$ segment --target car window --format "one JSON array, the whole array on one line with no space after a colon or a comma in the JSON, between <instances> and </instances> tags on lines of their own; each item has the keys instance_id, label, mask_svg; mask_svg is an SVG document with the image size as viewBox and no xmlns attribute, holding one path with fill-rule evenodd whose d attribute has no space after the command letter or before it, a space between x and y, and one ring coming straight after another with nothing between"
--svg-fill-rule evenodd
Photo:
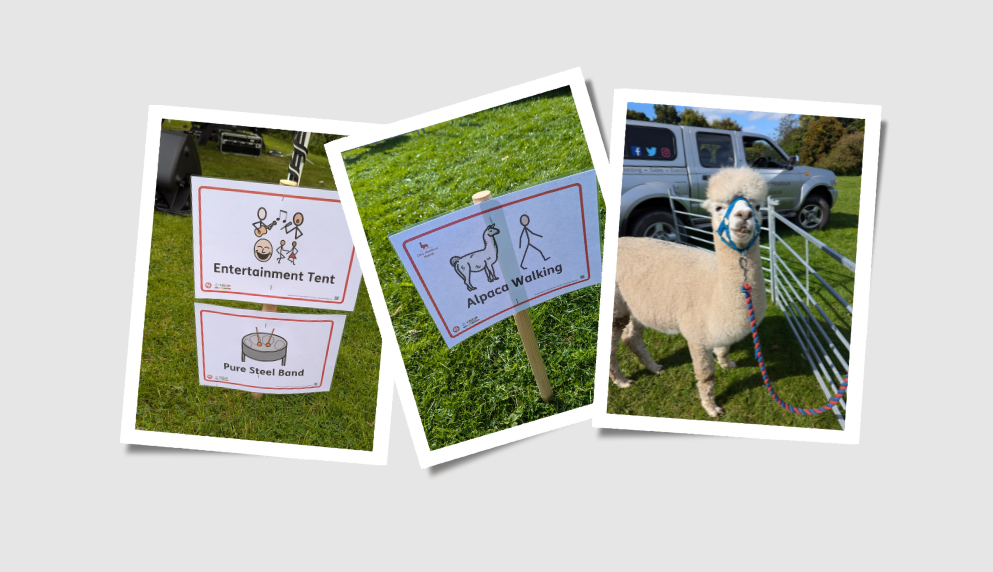
<instances>
[{"instance_id":1,"label":"car window","mask_svg":"<svg viewBox=\"0 0 993 572\"><path fill-rule=\"evenodd\" d=\"M657 128L629 125L626 127L624 157L628 159L639 159L665 161L673 161L677 155L677 148L674 133L669 129L661 127Z\"/></svg>"},{"instance_id":2,"label":"car window","mask_svg":"<svg viewBox=\"0 0 993 572\"><path fill-rule=\"evenodd\" d=\"M768 140L761 138L744 136L743 139L746 155L746 160L749 165L756 168L786 168L787 160Z\"/></svg>"},{"instance_id":3,"label":"car window","mask_svg":"<svg viewBox=\"0 0 993 572\"><path fill-rule=\"evenodd\" d=\"M731 136L725 134L702 132L698 132L696 136L697 148L701 166L711 168L720 168L734 165L735 160Z\"/></svg>"}]
</instances>

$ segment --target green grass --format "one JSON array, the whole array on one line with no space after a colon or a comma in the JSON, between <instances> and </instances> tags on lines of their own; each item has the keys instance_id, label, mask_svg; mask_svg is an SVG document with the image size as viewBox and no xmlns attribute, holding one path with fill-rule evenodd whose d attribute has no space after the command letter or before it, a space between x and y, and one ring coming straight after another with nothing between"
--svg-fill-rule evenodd
<instances>
[{"instance_id":1,"label":"green grass","mask_svg":"<svg viewBox=\"0 0 993 572\"><path fill-rule=\"evenodd\" d=\"M361 284L355 308L347 317L330 391L295 395L264 395L257 401L248 392L199 385L194 316L192 218L154 212L136 424L136 429L143 430L372 451L378 383L381 340L365 285ZM204 176L273 183L287 176L288 159L266 156L255 158L219 153L216 143L198 147ZM325 159L322 165L305 164L301 186L333 187L333 181ZM198 301L225 307L260 310L261 304L207 299ZM280 306L278 311L305 314L334 313L324 310ZM280 141L267 139L267 145L287 152ZM174 122L164 128L180 128L185 122Z\"/></svg>"},{"instance_id":2,"label":"green grass","mask_svg":"<svg viewBox=\"0 0 993 572\"><path fill-rule=\"evenodd\" d=\"M658 375L650 374L623 343L618 347L618 360L622 371L637 383L624 390L610 383L607 413L688 419L711 420L700 404L691 358L684 338L645 330L644 342L654 359L666 368ZM832 412L816 416L798 416L781 408L766 394L749 338L732 346L730 358L738 363L738 368L727 371L717 366L715 394L717 402L726 412L717 421L840 430ZM768 373L779 396L794 406L811 408L823 405L826 400L781 309L770 304L759 330ZM838 177L839 198L832 209L832 218L825 230L811 234L850 260L855 261L861 177ZM843 296L852 301L855 275L813 246L810 251L811 265ZM848 339L851 334L851 315L811 276L811 294ZM777 227L777 234L799 254L804 255L804 240L792 231ZM803 266L789 261L788 265L803 281ZM776 250L785 261L793 258L781 245ZM836 343L847 360L848 351ZM763 236L762 243L768 245L767 237Z\"/></svg>"},{"instance_id":3,"label":"green grass","mask_svg":"<svg viewBox=\"0 0 993 572\"><path fill-rule=\"evenodd\" d=\"M530 309L531 318L554 394L549 404L542 403L513 320L508 318L448 349L388 240L389 235L433 217L470 205L472 193L487 189L496 196L593 167L572 95L565 89L501 106L427 128L424 134L410 134L344 153L344 161L385 295L429 446L434 450L592 403L600 285L566 294ZM600 233L602 238L605 213L602 196L599 200Z\"/></svg>"}]
</instances>

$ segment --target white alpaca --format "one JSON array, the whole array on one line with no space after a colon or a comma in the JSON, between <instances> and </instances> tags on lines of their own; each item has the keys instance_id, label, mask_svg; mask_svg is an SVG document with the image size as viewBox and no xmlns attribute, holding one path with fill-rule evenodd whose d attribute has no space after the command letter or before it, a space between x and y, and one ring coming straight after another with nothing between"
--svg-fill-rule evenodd
<instances>
[{"instance_id":1,"label":"white alpaca","mask_svg":"<svg viewBox=\"0 0 993 572\"><path fill-rule=\"evenodd\" d=\"M729 346L751 333L744 296L740 290L743 276L752 287L752 299L757 323L763 319L766 308L766 299L758 239L746 250L747 276L740 267L742 255L721 241L718 231L728 206L739 196L751 203L751 208L741 200L735 204L728 218L730 240L739 249L747 248L762 222L757 210L767 195L767 184L760 175L748 168L723 169L711 177L704 206L712 215L715 245L715 252L648 238L619 238L610 370L610 377L619 387L627 387L633 382L622 375L616 356L618 338L622 339L650 372L657 373L663 369L650 356L642 340L643 326L669 334L682 334L688 342L703 407L712 418L724 413L714 399L714 354L723 368L734 368L736 364L728 359Z\"/></svg>"},{"instance_id":2,"label":"white alpaca","mask_svg":"<svg viewBox=\"0 0 993 572\"><path fill-rule=\"evenodd\" d=\"M498 260L498 248L494 236L501 232L496 228L494 223L485 228L483 235L484 248L465 255L451 257L450 262L455 271L463 280L468 291L472 291L477 288L471 284L471 273L483 271L489 283L497 279L493 265Z\"/></svg>"}]
</instances>

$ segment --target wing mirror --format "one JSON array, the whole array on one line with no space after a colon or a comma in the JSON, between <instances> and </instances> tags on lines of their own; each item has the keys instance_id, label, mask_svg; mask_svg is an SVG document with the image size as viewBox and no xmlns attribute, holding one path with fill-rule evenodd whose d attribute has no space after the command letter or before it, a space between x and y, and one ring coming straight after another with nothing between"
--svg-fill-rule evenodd
<instances>
[{"instance_id":1,"label":"wing mirror","mask_svg":"<svg viewBox=\"0 0 993 572\"><path fill-rule=\"evenodd\" d=\"M787 165L787 169L791 170L800 160L799 154L795 154L790 157Z\"/></svg>"}]
</instances>

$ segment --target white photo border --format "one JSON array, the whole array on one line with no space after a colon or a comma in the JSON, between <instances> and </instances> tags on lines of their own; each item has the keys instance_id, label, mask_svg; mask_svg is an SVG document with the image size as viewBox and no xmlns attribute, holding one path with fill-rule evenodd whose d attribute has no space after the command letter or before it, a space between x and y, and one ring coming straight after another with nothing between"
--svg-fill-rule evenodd
<instances>
[{"instance_id":1,"label":"white photo border","mask_svg":"<svg viewBox=\"0 0 993 572\"><path fill-rule=\"evenodd\" d=\"M881 107L876 105L821 102L738 96L627 89L615 89L613 102L611 137L611 185L619 190L623 173L623 147L628 103L654 103L695 107L856 118L866 119L857 246L859 270L856 274L853 298L857 300L852 319L849 386L846 398L846 426L844 430L830 430L649 417L606 413L609 378L607 368L598 369L594 390L594 427L708 435L849 444L859 443L873 239L881 116ZM616 275L617 237L612 236L612 247L605 242L604 267L611 267L611 282ZM613 208L608 208L606 229L619 229L619 195ZM598 360L610 351L609 335L605 342L601 333ZM601 331L612 316L612 308L605 316L601 307ZM612 305L612 296L603 296L604 301L609 299ZM609 284L606 270L603 281Z\"/></svg>"},{"instance_id":2,"label":"white photo border","mask_svg":"<svg viewBox=\"0 0 993 572\"><path fill-rule=\"evenodd\" d=\"M390 369L395 372L396 386L421 468L426 468L546 432L591 419L594 409L592 404L432 451L429 447L387 308L385 299L341 155L345 151L358 148L388 138L408 133L562 87L570 87L607 209L608 230L613 193L608 190L609 164L585 81L579 67L399 121L377 129L326 144L329 160L359 259L376 316L383 334L384 354L390 348ZM609 343L609 322L603 322L603 303L601 299L596 366L598 371L606 371L606 354L602 351ZM608 278L605 259L602 283L613 283L613 264Z\"/></svg>"},{"instance_id":3,"label":"white photo border","mask_svg":"<svg viewBox=\"0 0 993 572\"><path fill-rule=\"evenodd\" d=\"M334 461L378 465L386 465L392 405L393 377L387 365L385 346L381 356L372 451L363 451L235 439L138 430L135 426L151 244L155 191L162 119L178 119L343 135L359 133L379 126L354 122L291 117L230 111L151 105L148 114L135 265L120 442L129 444L248 454L298 459Z\"/></svg>"}]
</instances>

